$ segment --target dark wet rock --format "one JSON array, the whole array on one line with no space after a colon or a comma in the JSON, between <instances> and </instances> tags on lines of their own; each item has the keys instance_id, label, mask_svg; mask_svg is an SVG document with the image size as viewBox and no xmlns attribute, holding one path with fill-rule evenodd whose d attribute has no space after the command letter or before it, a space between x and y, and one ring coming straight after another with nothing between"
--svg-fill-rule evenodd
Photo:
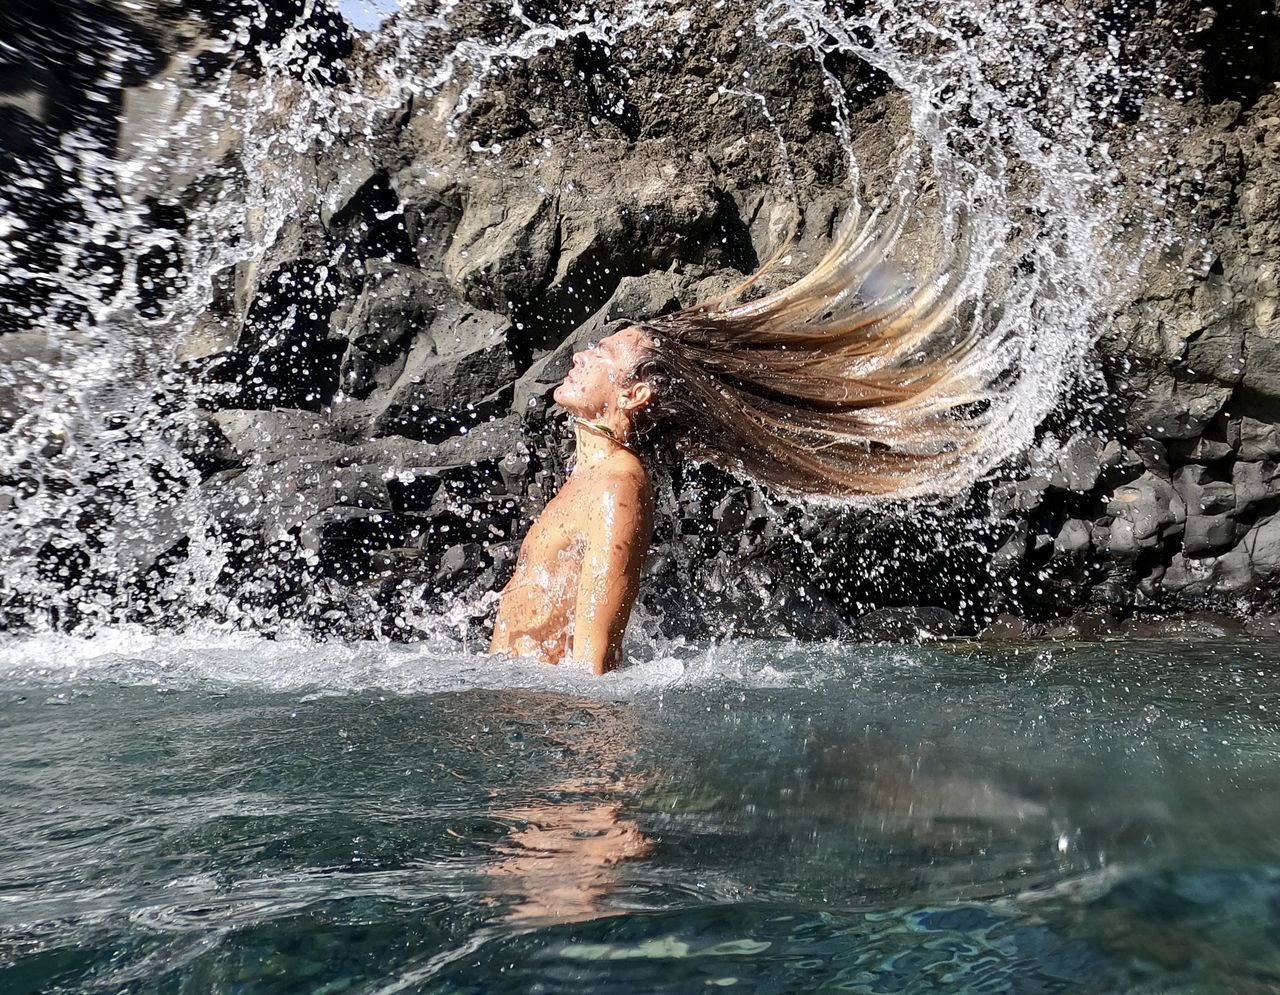
<instances>
[{"instance_id":1,"label":"dark wet rock","mask_svg":"<svg viewBox=\"0 0 1280 995\"><path fill-rule=\"evenodd\" d=\"M1272 580L1280 576L1280 513L1264 519L1255 526L1244 536L1238 548L1248 556L1251 565L1256 573L1264 580Z\"/></svg>"},{"instance_id":2,"label":"dark wet rock","mask_svg":"<svg viewBox=\"0 0 1280 995\"><path fill-rule=\"evenodd\" d=\"M1210 553L1224 550L1233 545L1236 537L1236 520L1232 514L1201 515L1197 514L1189 514L1186 520L1182 544L1184 554L1188 557L1201 557Z\"/></svg>"},{"instance_id":3,"label":"dark wet rock","mask_svg":"<svg viewBox=\"0 0 1280 995\"><path fill-rule=\"evenodd\" d=\"M1235 510L1237 502L1235 487L1230 481L1213 479L1212 472L1204 466L1192 464L1180 468L1174 475L1174 489L1182 499L1188 516L1197 515L1216 515Z\"/></svg>"},{"instance_id":4,"label":"dark wet rock","mask_svg":"<svg viewBox=\"0 0 1280 995\"><path fill-rule=\"evenodd\" d=\"M1280 339L1249 331L1244 338L1245 361L1242 382L1244 394L1253 410L1263 412L1272 417L1280 417Z\"/></svg>"},{"instance_id":5,"label":"dark wet rock","mask_svg":"<svg viewBox=\"0 0 1280 995\"><path fill-rule=\"evenodd\" d=\"M444 590L457 590L473 581L486 570L488 563L484 545L476 542L456 544L448 548L440 558L433 580L438 587Z\"/></svg>"},{"instance_id":6,"label":"dark wet rock","mask_svg":"<svg viewBox=\"0 0 1280 995\"><path fill-rule=\"evenodd\" d=\"M1246 461L1275 459L1280 456L1280 425L1248 417L1242 417L1239 421L1239 459Z\"/></svg>"},{"instance_id":7,"label":"dark wet rock","mask_svg":"<svg viewBox=\"0 0 1280 995\"><path fill-rule=\"evenodd\" d=\"M768 631L781 631L798 638L815 639L835 639L847 637L851 634L850 626L842 606L829 599L787 588L773 592L773 596L763 600L750 625L744 626L744 630L763 634Z\"/></svg>"},{"instance_id":8,"label":"dark wet rock","mask_svg":"<svg viewBox=\"0 0 1280 995\"><path fill-rule=\"evenodd\" d=\"M558 46L510 70L454 120L448 93L416 98L371 122L369 134L291 163L323 193L316 214L289 218L259 255L212 273L208 309L178 353L179 371L197 379L202 409L173 444L188 459L227 538L231 584L259 569L284 591L331 593L433 601L500 582L530 517L564 481L568 433L550 398L576 351L613 318L645 319L729 289L769 254L794 220L793 260L768 279L781 282L817 259L850 192L839 146L827 135L825 81L806 52L778 52L750 81L777 111L776 133L726 90L712 104L678 85L690 75L725 88L741 87L743 39L711 7L692 11L686 46L671 59L637 55L625 78L590 45ZM675 469L646 575L655 608L738 631L840 634L855 616L867 638L910 639L1001 619L992 629L1034 635L1055 617L1081 638L1102 633L1111 614L1218 606L1275 611L1280 567L1280 98L1265 85L1276 30L1261 16L1176 3L1148 31L1181 33L1172 65L1187 96L1160 105L1179 132L1166 178L1186 242L1206 249L1153 266L1098 341L1109 388L1095 420L1062 420L1044 433L1068 442L1052 456L983 486L956 509L951 530L931 536L924 521L781 508L750 487L694 469ZM302 20L292 77L332 84L361 57L330 5L274 0L252 10L246 35L231 47L202 44L230 25L236 5L164 2L108 5L130 53L114 84L101 73L101 43L72 24L84 3L31 7L33 22L68 40L84 68L59 79L53 54L39 52L8 79L0 163L48 180L22 264L52 272L54 236L71 216L70 179L46 149L85 123L105 148L134 149L181 98L172 62L213 69L243 59L239 87L261 71L252 56ZM141 177L129 195L154 200L146 225L176 234L235 172L237 135L210 119L182 170ZM882 189L906 124L904 103L871 69L843 66L853 104L850 126L868 195ZM20 420L18 382L61 360L56 348L15 334L0 342L9 376L0 395L0 428ZM162 247L142 261L136 278L148 316L164 315L176 288L165 276L174 261ZM458 9L457 39L486 37L503 24L501 10ZM25 473L0 482L0 499L18 502L59 480ZM80 550L49 549L49 570L92 573ZM89 274L118 286L127 274L107 253ZM788 140L793 186L779 169L777 136ZM1243 23L1259 40L1247 52L1230 32ZM18 304L50 298L49 287L31 286ZM36 440L56 459L65 439ZM250 217L246 236L266 237ZM43 115L28 112L42 91Z\"/></svg>"},{"instance_id":9,"label":"dark wet rock","mask_svg":"<svg viewBox=\"0 0 1280 995\"><path fill-rule=\"evenodd\" d=\"M1251 635L1273 637L1280 636L1280 615L1264 615L1250 618L1246 620L1245 625L1246 631Z\"/></svg>"},{"instance_id":10,"label":"dark wet rock","mask_svg":"<svg viewBox=\"0 0 1280 995\"><path fill-rule=\"evenodd\" d=\"M1113 637L1119 629L1119 624L1115 618L1106 612L1097 610L1083 610L1075 613L1067 618L1058 620L1046 626L1042 635L1054 640L1098 640Z\"/></svg>"},{"instance_id":11,"label":"dark wet rock","mask_svg":"<svg viewBox=\"0 0 1280 995\"><path fill-rule=\"evenodd\" d=\"M1251 591L1257 578L1250 553L1245 549L1237 547L1213 560L1213 569L1215 573L1215 592L1220 591L1230 594L1243 595Z\"/></svg>"},{"instance_id":12,"label":"dark wet rock","mask_svg":"<svg viewBox=\"0 0 1280 995\"><path fill-rule=\"evenodd\" d=\"M330 322L338 324L337 333L348 339L349 345L342 363L342 388L348 395L364 398L378 388L389 388L403 370L405 346L418 335L428 335L442 308L452 302L442 281L433 279L416 268L394 263L382 262L368 267L363 289L351 307L333 315Z\"/></svg>"},{"instance_id":13,"label":"dark wet rock","mask_svg":"<svg viewBox=\"0 0 1280 995\"><path fill-rule=\"evenodd\" d=\"M741 489L727 493L712 509L711 516L715 533L722 536L736 536L741 534L747 523L750 510L750 503L746 494Z\"/></svg>"},{"instance_id":14,"label":"dark wet rock","mask_svg":"<svg viewBox=\"0 0 1280 995\"><path fill-rule=\"evenodd\" d=\"M1001 542L992 555L990 561L991 571L997 576L1009 573L1024 560L1028 547L1028 524L1024 521L1016 521L1013 526L1011 533Z\"/></svg>"},{"instance_id":15,"label":"dark wet rock","mask_svg":"<svg viewBox=\"0 0 1280 995\"><path fill-rule=\"evenodd\" d=\"M1091 529L1089 523L1076 519L1069 519L1063 526L1055 538L1054 543L1055 552L1068 557L1080 557L1089 549L1091 542Z\"/></svg>"},{"instance_id":16,"label":"dark wet rock","mask_svg":"<svg viewBox=\"0 0 1280 995\"><path fill-rule=\"evenodd\" d=\"M1272 461L1256 462L1246 462L1242 460L1235 463L1232 468L1232 483L1234 498L1234 511L1243 512L1255 505L1273 502L1280 498L1280 488L1276 485L1280 477L1280 467Z\"/></svg>"},{"instance_id":17,"label":"dark wet rock","mask_svg":"<svg viewBox=\"0 0 1280 995\"><path fill-rule=\"evenodd\" d=\"M463 213L462 190L449 173L428 165L415 162L391 175L390 181L400 207L406 234L418 266L426 272L440 272Z\"/></svg>"},{"instance_id":18,"label":"dark wet rock","mask_svg":"<svg viewBox=\"0 0 1280 995\"><path fill-rule=\"evenodd\" d=\"M1239 382L1246 369L1245 356L1245 339L1240 312L1243 302L1236 300L1232 311L1218 314L1208 319L1204 326L1193 332L1187 343L1183 359L1186 374L1231 387ZM1203 298L1214 299L1225 291L1215 279L1199 289Z\"/></svg>"},{"instance_id":19,"label":"dark wet rock","mask_svg":"<svg viewBox=\"0 0 1280 995\"><path fill-rule=\"evenodd\" d=\"M1169 482L1148 472L1141 477L1114 490L1105 508L1112 520L1108 529L1099 531L1098 547L1111 555L1132 556L1142 549L1156 547L1169 535L1180 528L1186 517L1185 504Z\"/></svg>"},{"instance_id":20,"label":"dark wet rock","mask_svg":"<svg viewBox=\"0 0 1280 995\"><path fill-rule=\"evenodd\" d=\"M420 578L424 572L424 564L427 560L427 550L415 547L393 547L375 551L370 556L370 573L382 580L410 580Z\"/></svg>"},{"instance_id":21,"label":"dark wet rock","mask_svg":"<svg viewBox=\"0 0 1280 995\"><path fill-rule=\"evenodd\" d=\"M1162 638L1193 640L1202 640L1228 638L1242 634L1246 629L1245 622L1221 612L1203 611L1192 611L1161 620L1156 634Z\"/></svg>"},{"instance_id":22,"label":"dark wet rock","mask_svg":"<svg viewBox=\"0 0 1280 995\"><path fill-rule=\"evenodd\" d=\"M509 321L494 313L471 311L462 316L454 327L453 341L417 337L404 359L400 374L388 388L372 427L377 435L395 434L435 442L503 413L510 402L510 387L517 373L507 338Z\"/></svg>"},{"instance_id":23,"label":"dark wet rock","mask_svg":"<svg viewBox=\"0 0 1280 995\"><path fill-rule=\"evenodd\" d=\"M529 477L532 461L526 446L520 444L515 449L504 454L498 464L499 473L507 492L513 494L523 493L525 482Z\"/></svg>"},{"instance_id":24,"label":"dark wet rock","mask_svg":"<svg viewBox=\"0 0 1280 995\"><path fill-rule=\"evenodd\" d=\"M860 617L856 623L856 632L860 638L886 642L912 642L950 636L963 631L963 626L955 614L943 608L931 606L884 608Z\"/></svg>"},{"instance_id":25,"label":"dark wet rock","mask_svg":"<svg viewBox=\"0 0 1280 995\"><path fill-rule=\"evenodd\" d=\"M316 184L321 194L319 218L322 227L331 230L342 225L344 219L358 212L360 203L386 190L389 180L384 170L380 169L365 152L348 147L318 165Z\"/></svg>"},{"instance_id":26,"label":"dark wet rock","mask_svg":"<svg viewBox=\"0 0 1280 995\"><path fill-rule=\"evenodd\" d=\"M1108 493L1121 484L1126 483L1140 476L1144 468L1143 461L1134 449L1128 448L1117 439L1109 439L1098 454L1099 468L1099 475L1094 487L1096 493Z\"/></svg>"},{"instance_id":27,"label":"dark wet rock","mask_svg":"<svg viewBox=\"0 0 1280 995\"><path fill-rule=\"evenodd\" d=\"M548 196L528 187L522 180L495 179L466 191L461 217L443 261L443 273L465 300L479 308L506 311L516 304L536 297L550 280L558 229L555 206Z\"/></svg>"},{"instance_id":28,"label":"dark wet rock","mask_svg":"<svg viewBox=\"0 0 1280 995\"><path fill-rule=\"evenodd\" d=\"M508 462L512 457L528 459L529 451L522 440L520 419L512 415L482 423L474 428L446 439L427 448L429 463L444 470L462 470L492 463L495 467Z\"/></svg>"},{"instance_id":29,"label":"dark wet rock","mask_svg":"<svg viewBox=\"0 0 1280 995\"><path fill-rule=\"evenodd\" d=\"M1251 574L1248 569L1248 564L1239 558L1194 557L1188 554L1176 553L1159 578L1159 587L1165 593L1179 596L1186 599L1202 600L1213 595L1234 593L1242 583L1247 584Z\"/></svg>"},{"instance_id":30,"label":"dark wet rock","mask_svg":"<svg viewBox=\"0 0 1280 995\"><path fill-rule=\"evenodd\" d=\"M627 318L637 320L649 319L678 309L682 300L701 299L700 290L691 291L689 279L670 272L661 272L648 278L626 277L620 281L614 293L603 309L601 317L604 321Z\"/></svg>"},{"instance_id":31,"label":"dark wet rock","mask_svg":"<svg viewBox=\"0 0 1280 995\"><path fill-rule=\"evenodd\" d=\"M1029 637L1034 634L1034 629L1024 618L1008 612L997 615L978 635L985 641L1018 641Z\"/></svg>"},{"instance_id":32,"label":"dark wet rock","mask_svg":"<svg viewBox=\"0 0 1280 995\"><path fill-rule=\"evenodd\" d=\"M1119 616L1132 607L1135 601L1135 592L1134 565L1131 561L1121 560L1108 563L1093 579L1089 592L1089 601Z\"/></svg>"},{"instance_id":33,"label":"dark wet rock","mask_svg":"<svg viewBox=\"0 0 1280 995\"><path fill-rule=\"evenodd\" d=\"M1101 456L1104 443L1100 440L1083 436L1074 436L1066 445L1058 456L1050 480L1050 486L1080 493L1088 492L1095 486L1102 468Z\"/></svg>"},{"instance_id":34,"label":"dark wet rock","mask_svg":"<svg viewBox=\"0 0 1280 995\"><path fill-rule=\"evenodd\" d=\"M326 458L337 458L345 452L345 446L339 441L330 438L328 427L316 414L308 411L281 409L267 412L239 410L226 410L215 412L208 416L209 423L217 428L218 435L230 449L223 452L224 458L240 460L252 456L264 461L302 454L314 454Z\"/></svg>"},{"instance_id":35,"label":"dark wet rock","mask_svg":"<svg viewBox=\"0 0 1280 995\"><path fill-rule=\"evenodd\" d=\"M1240 420L1227 417L1220 413L1206 428L1203 434L1188 440L1173 440L1168 447L1169 456L1176 463L1209 463L1230 459L1240 447Z\"/></svg>"},{"instance_id":36,"label":"dark wet rock","mask_svg":"<svg viewBox=\"0 0 1280 995\"><path fill-rule=\"evenodd\" d=\"M1050 479L1042 476L1033 476L1015 481L1002 484L993 492L993 507L997 514L1004 515L1032 512L1043 503L1045 491L1050 487Z\"/></svg>"},{"instance_id":37,"label":"dark wet rock","mask_svg":"<svg viewBox=\"0 0 1280 995\"><path fill-rule=\"evenodd\" d=\"M1170 467L1168 447L1163 441L1147 437L1141 437L1134 440L1131 445L1131 449L1139 465L1146 468L1159 476L1168 478Z\"/></svg>"},{"instance_id":38,"label":"dark wet rock","mask_svg":"<svg viewBox=\"0 0 1280 995\"><path fill-rule=\"evenodd\" d=\"M724 202L707 156L667 139L648 139L637 142L602 140L593 144L590 155L545 152L528 165L512 160L502 172L485 172L460 180L414 165L396 174L392 182L405 207L409 235L421 266L433 267L438 257L440 270L462 298L476 307L513 314L529 328L532 343L546 348L590 317L609 299L622 278L662 270L678 259L703 257Z\"/></svg>"},{"instance_id":39,"label":"dark wet rock","mask_svg":"<svg viewBox=\"0 0 1280 995\"><path fill-rule=\"evenodd\" d=\"M1230 387L1194 381L1179 381L1164 372L1154 372L1146 375L1135 375L1121 385L1133 400L1127 414L1126 429L1131 435L1164 441L1196 438L1223 408L1231 394Z\"/></svg>"}]
</instances>

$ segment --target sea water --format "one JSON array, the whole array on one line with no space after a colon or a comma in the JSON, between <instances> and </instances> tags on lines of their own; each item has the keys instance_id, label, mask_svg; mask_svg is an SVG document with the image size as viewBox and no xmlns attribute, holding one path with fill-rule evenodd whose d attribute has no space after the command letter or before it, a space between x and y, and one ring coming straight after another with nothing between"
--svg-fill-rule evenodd
<instances>
[{"instance_id":1,"label":"sea water","mask_svg":"<svg viewBox=\"0 0 1280 995\"><path fill-rule=\"evenodd\" d=\"M1273 992L1280 981L1280 646L1244 639L1058 644L812 645L745 641L664 648L601 680L579 670L494 661L446 641L418 646L269 641L249 636L169 637L117 630L89 639L41 636L0 648L0 991L37 992L769 992Z\"/></svg>"}]
</instances>

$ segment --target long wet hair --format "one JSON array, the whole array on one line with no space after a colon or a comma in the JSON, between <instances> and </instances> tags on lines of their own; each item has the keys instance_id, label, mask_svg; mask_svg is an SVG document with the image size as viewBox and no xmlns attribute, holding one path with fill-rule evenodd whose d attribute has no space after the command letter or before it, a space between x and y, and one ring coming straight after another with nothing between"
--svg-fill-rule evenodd
<instances>
[{"instance_id":1,"label":"long wet hair","mask_svg":"<svg viewBox=\"0 0 1280 995\"><path fill-rule=\"evenodd\" d=\"M862 225L856 215L845 220L824 257L803 278L754 300L741 301L781 254L740 285L713 299L649 321L625 322L645 330L651 345L633 375L652 384L655 395L638 429L653 436L671 437L681 455L754 480L781 494L842 500L931 497L955 494L973 481L991 428L985 416L1004 367L993 345L955 319L966 246L954 239L929 267L930 278L914 284L885 258L901 232L902 219L874 218Z\"/></svg>"}]
</instances>

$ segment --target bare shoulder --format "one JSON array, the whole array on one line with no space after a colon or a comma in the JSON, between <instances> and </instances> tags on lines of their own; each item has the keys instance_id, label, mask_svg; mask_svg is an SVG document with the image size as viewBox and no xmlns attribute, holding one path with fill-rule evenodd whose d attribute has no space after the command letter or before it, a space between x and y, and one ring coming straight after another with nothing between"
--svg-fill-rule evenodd
<instances>
[{"instance_id":1,"label":"bare shoulder","mask_svg":"<svg viewBox=\"0 0 1280 995\"><path fill-rule=\"evenodd\" d=\"M651 492L651 484L649 476L642 464L632 456L626 459L611 459L592 467L580 469L573 477L579 489L593 496L606 492L619 495L642 495Z\"/></svg>"},{"instance_id":2,"label":"bare shoulder","mask_svg":"<svg viewBox=\"0 0 1280 995\"><path fill-rule=\"evenodd\" d=\"M626 462L608 463L590 470L578 492L577 501L583 510L609 508L621 517L642 522L648 519L652 512L652 487L648 474L636 460Z\"/></svg>"},{"instance_id":3,"label":"bare shoulder","mask_svg":"<svg viewBox=\"0 0 1280 995\"><path fill-rule=\"evenodd\" d=\"M648 501L652 493L652 485L649 475L640 462L634 458L612 464L607 464L600 468L601 480L598 486L600 490L621 498Z\"/></svg>"}]
</instances>

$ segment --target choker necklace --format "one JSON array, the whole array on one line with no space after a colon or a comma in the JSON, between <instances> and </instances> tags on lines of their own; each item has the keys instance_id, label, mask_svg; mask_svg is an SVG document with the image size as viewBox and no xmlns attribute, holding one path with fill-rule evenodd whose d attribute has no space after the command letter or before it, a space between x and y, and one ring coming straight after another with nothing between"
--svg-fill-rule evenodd
<instances>
[{"instance_id":1,"label":"choker necklace","mask_svg":"<svg viewBox=\"0 0 1280 995\"><path fill-rule=\"evenodd\" d=\"M613 429L602 422L591 422L577 416L574 421L577 425L604 437L639 458L640 454L630 445L617 436Z\"/></svg>"}]
</instances>

